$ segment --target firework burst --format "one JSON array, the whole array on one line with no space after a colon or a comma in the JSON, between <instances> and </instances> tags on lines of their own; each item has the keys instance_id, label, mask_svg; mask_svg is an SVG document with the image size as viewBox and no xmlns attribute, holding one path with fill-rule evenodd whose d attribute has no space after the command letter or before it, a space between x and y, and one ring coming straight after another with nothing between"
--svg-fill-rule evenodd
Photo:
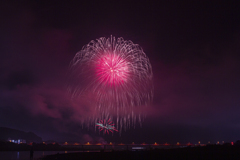
<instances>
[{"instance_id":1,"label":"firework burst","mask_svg":"<svg viewBox=\"0 0 240 160\"><path fill-rule=\"evenodd\" d=\"M108 135L110 131L111 132L113 133L113 131L117 131L118 133L118 130L114 127L113 120L112 122L109 118L106 122L105 118L104 120L101 120L97 123L96 124L97 128L98 126L99 131L103 131L104 134L108 133Z\"/></svg>"},{"instance_id":2,"label":"firework burst","mask_svg":"<svg viewBox=\"0 0 240 160\"><path fill-rule=\"evenodd\" d=\"M148 58L139 45L135 44L131 41L127 41L122 38L116 38L111 36L111 37L107 39L103 37L91 42L83 47L78 53L77 52L70 65L71 70L70 79L70 83L68 90L73 99L83 95L87 92L90 92L94 98L96 109L101 115L101 117L93 118L95 122L101 119L107 119L112 118L113 115L117 115L117 123L124 124L132 117L132 122L137 118L133 110L137 106L146 106L152 101L153 95L152 77L153 77L151 65Z\"/></svg>"}]
</instances>

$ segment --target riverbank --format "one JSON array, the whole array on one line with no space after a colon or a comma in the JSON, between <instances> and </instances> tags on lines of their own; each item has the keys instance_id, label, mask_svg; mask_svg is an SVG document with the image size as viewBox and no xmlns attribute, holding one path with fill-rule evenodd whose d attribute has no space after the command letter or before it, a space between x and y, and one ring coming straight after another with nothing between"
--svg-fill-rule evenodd
<instances>
[{"instance_id":1,"label":"riverbank","mask_svg":"<svg viewBox=\"0 0 240 160\"><path fill-rule=\"evenodd\" d=\"M54 159L61 160L76 160L83 159L90 160L94 159L103 160L113 160L111 159L118 160L128 159L135 160L150 160L169 159L167 160L186 159L192 160L199 159L223 160L234 159L240 159L240 148L235 146L218 146L213 146L195 147L191 147L172 149L159 149L144 151L123 151L101 152L88 152L74 153L60 154L50 155L43 158L42 160L50 160Z\"/></svg>"}]
</instances>

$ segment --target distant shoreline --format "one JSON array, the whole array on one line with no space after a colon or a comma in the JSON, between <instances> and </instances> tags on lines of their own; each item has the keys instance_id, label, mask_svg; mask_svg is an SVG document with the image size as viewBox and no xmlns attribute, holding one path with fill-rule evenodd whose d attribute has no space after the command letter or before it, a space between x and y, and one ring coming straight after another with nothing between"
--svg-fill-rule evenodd
<instances>
[{"instance_id":1,"label":"distant shoreline","mask_svg":"<svg viewBox=\"0 0 240 160\"><path fill-rule=\"evenodd\" d=\"M170 159L168 160L184 159L188 159L192 160L199 159L211 159L223 160L236 159L240 159L240 147L238 146L223 146L211 145L213 146L195 147L178 148L172 149L158 149L142 151L120 151L104 152L104 150L101 150L101 152L86 152L70 153L51 155L46 156L41 160L50 160L54 159L63 160L69 160L69 159L73 160L86 159L86 160L91 159L96 159L113 160L111 159L118 160L129 159L134 160L141 159L145 160L145 159L149 160Z\"/></svg>"}]
</instances>

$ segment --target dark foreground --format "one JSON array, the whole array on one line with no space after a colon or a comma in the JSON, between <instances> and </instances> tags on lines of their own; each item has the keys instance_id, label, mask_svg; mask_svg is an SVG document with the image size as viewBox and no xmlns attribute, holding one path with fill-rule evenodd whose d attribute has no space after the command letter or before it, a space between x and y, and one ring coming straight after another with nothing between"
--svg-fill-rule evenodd
<instances>
[{"instance_id":1,"label":"dark foreground","mask_svg":"<svg viewBox=\"0 0 240 160\"><path fill-rule=\"evenodd\" d=\"M124 160L128 159L133 160L175 160L179 159L190 160L223 160L236 159L240 159L240 148L235 146L218 146L214 146L194 147L190 147L174 149L162 149L143 151L123 151L101 152L89 152L73 153L63 154L51 155L47 156L42 160L77 160L81 159L88 160Z\"/></svg>"}]
</instances>

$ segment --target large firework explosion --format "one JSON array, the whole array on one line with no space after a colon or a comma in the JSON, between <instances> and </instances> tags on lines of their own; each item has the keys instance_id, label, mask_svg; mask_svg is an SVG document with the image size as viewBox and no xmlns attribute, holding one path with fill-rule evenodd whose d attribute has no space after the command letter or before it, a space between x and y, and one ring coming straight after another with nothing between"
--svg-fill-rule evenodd
<instances>
[{"instance_id":1,"label":"large firework explosion","mask_svg":"<svg viewBox=\"0 0 240 160\"><path fill-rule=\"evenodd\" d=\"M121 133L121 126L130 127L130 123L134 125L137 118L141 123L141 115L135 113L134 110L136 107L140 108L149 104L153 97L153 92L152 77L153 77L151 65L148 58L139 45L135 44L131 41L124 40L123 38L116 38L111 36L110 38L101 37L95 41L93 40L82 48L78 53L77 52L70 65L71 70L70 79L70 84L68 89L71 96L74 99L84 95L84 94L91 93L95 103L95 107L100 116L89 117L88 121L92 121L95 123L102 119L116 119L117 130L119 127Z\"/></svg>"}]
</instances>

